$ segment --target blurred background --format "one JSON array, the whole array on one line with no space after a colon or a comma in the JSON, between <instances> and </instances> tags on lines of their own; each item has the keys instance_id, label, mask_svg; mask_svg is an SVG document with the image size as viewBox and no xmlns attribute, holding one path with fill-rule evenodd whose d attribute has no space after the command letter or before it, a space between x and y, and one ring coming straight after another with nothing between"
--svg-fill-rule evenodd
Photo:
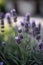
<instances>
[{"instance_id":1,"label":"blurred background","mask_svg":"<svg viewBox=\"0 0 43 65\"><path fill-rule=\"evenodd\" d=\"M5 13L9 11L14 8L16 9L18 15L25 15L26 12L30 12L32 16L43 16L43 0L0 0L0 11L4 12Z\"/></svg>"}]
</instances>

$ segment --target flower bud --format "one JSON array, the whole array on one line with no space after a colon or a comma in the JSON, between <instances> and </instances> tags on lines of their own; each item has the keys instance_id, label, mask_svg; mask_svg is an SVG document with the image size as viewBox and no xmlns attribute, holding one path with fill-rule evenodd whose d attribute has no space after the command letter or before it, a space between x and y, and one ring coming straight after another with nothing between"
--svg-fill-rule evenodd
<instances>
[{"instance_id":1,"label":"flower bud","mask_svg":"<svg viewBox=\"0 0 43 65\"><path fill-rule=\"evenodd\" d=\"M30 17L30 13L26 13L25 18L26 16L26 21L29 21Z\"/></svg>"},{"instance_id":2,"label":"flower bud","mask_svg":"<svg viewBox=\"0 0 43 65\"><path fill-rule=\"evenodd\" d=\"M18 29L19 34L20 33L22 32L22 28L20 26Z\"/></svg>"},{"instance_id":3,"label":"flower bud","mask_svg":"<svg viewBox=\"0 0 43 65\"><path fill-rule=\"evenodd\" d=\"M34 28L36 26L35 21L32 21L32 28Z\"/></svg>"},{"instance_id":4,"label":"flower bud","mask_svg":"<svg viewBox=\"0 0 43 65\"><path fill-rule=\"evenodd\" d=\"M18 37L15 37L16 42L19 44L21 43L21 41L20 37L16 36Z\"/></svg>"}]
</instances>

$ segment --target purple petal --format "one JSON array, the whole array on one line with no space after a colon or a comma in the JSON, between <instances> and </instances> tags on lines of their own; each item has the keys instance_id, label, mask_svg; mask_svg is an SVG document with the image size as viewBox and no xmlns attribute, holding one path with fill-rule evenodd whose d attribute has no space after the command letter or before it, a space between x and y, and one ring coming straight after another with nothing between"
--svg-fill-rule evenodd
<instances>
[{"instance_id":1,"label":"purple petal","mask_svg":"<svg viewBox=\"0 0 43 65\"><path fill-rule=\"evenodd\" d=\"M0 65L3 65L3 62L0 62Z\"/></svg>"}]
</instances>

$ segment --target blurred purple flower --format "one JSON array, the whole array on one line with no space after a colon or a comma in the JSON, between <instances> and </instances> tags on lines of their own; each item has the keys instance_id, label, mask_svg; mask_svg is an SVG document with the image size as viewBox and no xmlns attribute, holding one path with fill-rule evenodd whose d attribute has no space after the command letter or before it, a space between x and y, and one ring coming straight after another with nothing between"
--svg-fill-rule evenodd
<instances>
[{"instance_id":1,"label":"blurred purple flower","mask_svg":"<svg viewBox=\"0 0 43 65\"><path fill-rule=\"evenodd\" d=\"M36 35L40 34L40 32L38 28L38 26L35 26L33 29L33 36L38 36Z\"/></svg>"},{"instance_id":2,"label":"blurred purple flower","mask_svg":"<svg viewBox=\"0 0 43 65\"><path fill-rule=\"evenodd\" d=\"M40 34L40 32L38 28L39 27L35 27L36 36L38 34Z\"/></svg>"},{"instance_id":3,"label":"blurred purple flower","mask_svg":"<svg viewBox=\"0 0 43 65\"><path fill-rule=\"evenodd\" d=\"M11 24L11 17L10 13L6 13L5 17L8 21L9 24Z\"/></svg>"},{"instance_id":4,"label":"blurred purple flower","mask_svg":"<svg viewBox=\"0 0 43 65\"><path fill-rule=\"evenodd\" d=\"M20 27L18 27L18 32L21 33L22 32L22 28Z\"/></svg>"},{"instance_id":5,"label":"blurred purple flower","mask_svg":"<svg viewBox=\"0 0 43 65\"><path fill-rule=\"evenodd\" d=\"M0 65L3 65L3 62L0 62Z\"/></svg>"},{"instance_id":6,"label":"blurred purple flower","mask_svg":"<svg viewBox=\"0 0 43 65\"><path fill-rule=\"evenodd\" d=\"M34 19L32 22L32 27L33 29L36 25Z\"/></svg>"},{"instance_id":7,"label":"blurred purple flower","mask_svg":"<svg viewBox=\"0 0 43 65\"><path fill-rule=\"evenodd\" d=\"M25 22L25 17L23 17L21 21L21 26L24 26Z\"/></svg>"},{"instance_id":8,"label":"blurred purple flower","mask_svg":"<svg viewBox=\"0 0 43 65\"><path fill-rule=\"evenodd\" d=\"M28 28L28 23L26 22L25 24L25 28Z\"/></svg>"},{"instance_id":9,"label":"blurred purple flower","mask_svg":"<svg viewBox=\"0 0 43 65\"><path fill-rule=\"evenodd\" d=\"M43 50L43 42L40 40L39 39L38 45L40 50Z\"/></svg>"},{"instance_id":10,"label":"blurred purple flower","mask_svg":"<svg viewBox=\"0 0 43 65\"><path fill-rule=\"evenodd\" d=\"M13 9L10 11L12 18L13 16L14 22L17 22L17 16L16 11L17 10Z\"/></svg>"},{"instance_id":11,"label":"blurred purple flower","mask_svg":"<svg viewBox=\"0 0 43 65\"><path fill-rule=\"evenodd\" d=\"M25 26L24 24L25 28L25 32L28 33L31 26L29 22L25 22Z\"/></svg>"},{"instance_id":12,"label":"blurred purple flower","mask_svg":"<svg viewBox=\"0 0 43 65\"><path fill-rule=\"evenodd\" d=\"M30 13L26 13L25 18L26 16L26 21L29 21L30 17Z\"/></svg>"},{"instance_id":13,"label":"blurred purple flower","mask_svg":"<svg viewBox=\"0 0 43 65\"><path fill-rule=\"evenodd\" d=\"M11 19L8 17L7 16L8 23L11 24Z\"/></svg>"},{"instance_id":14,"label":"blurred purple flower","mask_svg":"<svg viewBox=\"0 0 43 65\"><path fill-rule=\"evenodd\" d=\"M16 14L16 10L14 9L13 8L10 12L12 16L15 16Z\"/></svg>"},{"instance_id":15,"label":"blurred purple flower","mask_svg":"<svg viewBox=\"0 0 43 65\"><path fill-rule=\"evenodd\" d=\"M8 18L9 17L10 19L11 15L9 12L5 14L5 18Z\"/></svg>"},{"instance_id":16,"label":"blurred purple flower","mask_svg":"<svg viewBox=\"0 0 43 65\"><path fill-rule=\"evenodd\" d=\"M36 37L36 41L37 39L39 41L41 38L40 34L39 36L38 34Z\"/></svg>"},{"instance_id":17,"label":"blurred purple flower","mask_svg":"<svg viewBox=\"0 0 43 65\"><path fill-rule=\"evenodd\" d=\"M17 16L14 17L14 22L17 22Z\"/></svg>"},{"instance_id":18,"label":"blurred purple flower","mask_svg":"<svg viewBox=\"0 0 43 65\"><path fill-rule=\"evenodd\" d=\"M40 50L43 50L43 44L40 44L39 47Z\"/></svg>"},{"instance_id":19,"label":"blurred purple flower","mask_svg":"<svg viewBox=\"0 0 43 65\"><path fill-rule=\"evenodd\" d=\"M16 42L19 44L21 43L21 41L20 37L16 36L18 37L15 37Z\"/></svg>"},{"instance_id":20,"label":"blurred purple flower","mask_svg":"<svg viewBox=\"0 0 43 65\"><path fill-rule=\"evenodd\" d=\"M24 26L24 22L21 22L21 25Z\"/></svg>"}]
</instances>

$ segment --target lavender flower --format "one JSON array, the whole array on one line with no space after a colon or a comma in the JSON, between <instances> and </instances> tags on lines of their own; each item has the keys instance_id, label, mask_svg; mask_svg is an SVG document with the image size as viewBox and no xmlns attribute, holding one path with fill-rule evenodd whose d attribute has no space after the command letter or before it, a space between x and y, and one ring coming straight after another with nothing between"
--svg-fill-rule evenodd
<instances>
[{"instance_id":1,"label":"lavender flower","mask_svg":"<svg viewBox=\"0 0 43 65\"><path fill-rule=\"evenodd\" d=\"M41 38L40 34L39 36L38 34L36 37L36 41L37 39L39 41Z\"/></svg>"},{"instance_id":2,"label":"lavender flower","mask_svg":"<svg viewBox=\"0 0 43 65\"><path fill-rule=\"evenodd\" d=\"M29 22L25 22L25 26L24 24L25 28L25 32L28 33L31 26Z\"/></svg>"},{"instance_id":3,"label":"lavender flower","mask_svg":"<svg viewBox=\"0 0 43 65\"><path fill-rule=\"evenodd\" d=\"M30 17L30 13L26 13L25 18L26 16L26 21L29 21Z\"/></svg>"},{"instance_id":4,"label":"lavender flower","mask_svg":"<svg viewBox=\"0 0 43 65\"><path fill-rule=\"evenodd\" d=\"M39 46L40 50L43 50L43 44L40 44Z\"/></svg>"},{"instance_id":5,"label":"lavender flower","mask_svg":"<svg viewBox=\"0 0 43 65\"><path fill-rule=\"evenodd\" d=\"M38 36L36 35L40 34L38 27L37 26L33 28L33 36Z\"/></svg>"},{"instance_id":6,"label":"lavender flower","mask_svg":"<svg viewBox=\"0 0 43 65\"><path fill-rule=\"evenodd\" d=\"M3 65L3 62L0 62L0 65Z\"/></svg>"},{"instance_id":7,"label":"lavender flower","mask_svg":"<svg viewBox=\"0 0 43 65\"><path fill-rule=\"evenodd\" d=\"M16 10L14 9L12 9L11 12L10 12L12 17L13 17L15 23L17 21L17 17Z\"/></svg>"},{"instance_id":8,"label":"lavender flower","mask_svg":"<svg viewBox=\"0 0 43 65\"><path fill-rule=\"evenodd\" d=\"M24 26L25 22L25 17L23 17L21 21L21 26Z\"/></svg>"},{"instance_id":9,"label":"lavender flower","mask_svg":"<svg viewBox=\"0 0 43 65\"><path fill-rule=\"evenodd\" d=\"M21 41L20 37L16 36L18 37L15 37L16 42L19 44L21 43Z\"/></svg>"},{"instance_id":10,"label":"lavender flower","mask_svg":"<svg viewBox=\"0 0 43 65\"><path fill-rule=\"evenodd\" d=\"M36 25L34 19L32 22L32 27L33 29Z\"/></svg>"},{"instance_id":11,"label":"lavender flower","mask_svg":"<svg viewBox=\"0 0 43 65\"><path fill-rule=\"evenodd\" d=\"M43 42L41 41L39 41L38 44L40 50L43 50Z\"/></svg>"},{"instance_id":12,"label":"lavender flower","mask_svg":"<svg viewBox=\"0 0 43 65\"><path fill-rule=\"evenodd\" d=\"M39 28L37 27L35 27L36 36L38 34L40 34Z\"/></svg>"},{"instance_id":13,"label":"lavender flower","mask_svg":"<svg viewBox=\"0 0 43 65\"><path fill-rule=\"evenodd\" d=\"M22 20L21 22L21 26L24 26L24 22Z\"/></svg>"},{"instance_id":14,"label":"lavender flower","mask_svg":"<svg viewBox=\"0 0 43 65\"><path fill-rule=\"evenodd\" d=\"M11 21L9 17L7 17L8 23L11 24Z\"/></svg>"},{"instance_id":15,"label":"lavender flower","mask_svg":"<svg viewBox=\"0 0 43 65\"><path fill-rule=\"evenodd\" d=\"M12 16L15 16L16 14L16 10L14 9L13 8L10 12Z\"/></svg>"},{"instance_id":16,"label":"lavender flower","mask_svg":"<svg viewBox=\"0 0 43 65\"><path fill-rule=\"evenodd\" d=\"M17 16L14 17L14 22L17 22Z\"/></svg>"},{"instance_id":17,"label":"lavender flower","mask_svg":"<svg viewBox=\"0 0 43 65\"><path fill-rule=\"evenodd\" d=\"M11 24L11 17L10 13L6 13L5 17L8 21L9 24Z\"/></svg>"},{"instance_id":18,"label":"lavender flower","mask_svg":"<svg viewBox=\"0 0 43 65\"><path fill-rule=\"evenodd\" d=\"M22 32L22 28L20 26L18 29L19 34L20 33Z\"/></svg>"},{"instance_id":19,"label":"lavender flower","mask_svg":"<svg viewBox=\"0 0 43 65\"><path fill-rule=\"evenodd\" d=\"M28 28L28 23L26 22L25 24L25 28Z\"/></svg>"}]
</instances>

